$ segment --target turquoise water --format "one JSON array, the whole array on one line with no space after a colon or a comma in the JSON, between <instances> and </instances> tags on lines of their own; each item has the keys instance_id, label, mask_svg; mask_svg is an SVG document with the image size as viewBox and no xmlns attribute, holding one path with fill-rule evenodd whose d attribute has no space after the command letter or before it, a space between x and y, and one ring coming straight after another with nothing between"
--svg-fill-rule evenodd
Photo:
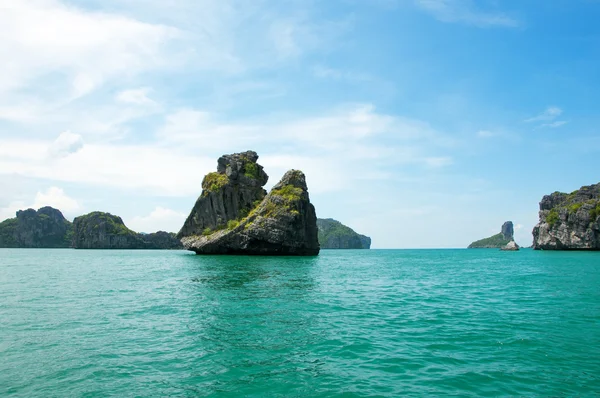
<instances>
[{"instance_id":1,"label":"turquoise water","mask_svg":"<svg viewBox=\"0 0 600 398\"><path fill-rule=\"evenodd\" d=\"M600 253L502 252L495 250L415 250L323 251L318 258L204 257L176 251L1 250L0 255L0 396L39 397L93 397L298 396L396 396L403 395L456 396L588 396L600 393Z\"/></svg>"}]
</instances>

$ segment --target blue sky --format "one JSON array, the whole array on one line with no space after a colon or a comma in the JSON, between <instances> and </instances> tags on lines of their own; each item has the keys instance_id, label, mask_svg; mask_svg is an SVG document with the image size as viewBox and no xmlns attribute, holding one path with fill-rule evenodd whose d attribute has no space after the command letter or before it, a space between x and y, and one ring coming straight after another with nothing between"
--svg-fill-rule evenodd
<instances>
[{"instance_id":1,"label":"blue sky","mask_svg":"<svg viewBox=\"0 0 600 398\"><path fill-rule=\"evenodd\" d=\"M270 177L268 189L291 167L304 170L318 216L335 218L372 237L374 248L466 247L471 241L497 233L506 219L515 222L517 243L529 245L541 197L554 191L570 191L599 181L600 27L600 2L592 0L515 1L425 0L254 0L179 0L170 5L158 0L0 0L0 184L0 219L13 217L16 209L52 205L61 209L68 218L98 209L120 215L129 227L139 231L178 230L201 190L202 176L215 169L218 156L253 148Z\"/></svg>"}]
</instances>

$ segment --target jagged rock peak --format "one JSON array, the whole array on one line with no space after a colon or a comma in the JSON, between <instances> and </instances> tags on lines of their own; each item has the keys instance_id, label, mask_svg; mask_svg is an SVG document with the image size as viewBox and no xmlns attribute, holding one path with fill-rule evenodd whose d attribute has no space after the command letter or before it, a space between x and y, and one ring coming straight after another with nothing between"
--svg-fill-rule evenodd
<instances>
[{"instance_id":1,"label":"jagged rock peak","mask_svg":"<svg viewBox=\"0 0 600 398\"><path fill-rule=\"evenodd\" d=\"M544 196L540 202L539 221L533 230L534 249L541 250L600 250L600 183L582 187L570 193L555 192L549 195Z\"/></svg>"},{"instance_id":2,"label":"jagged rock peak","mask_svg":"<svg viewBox=\"0 0 600 398\"><path fill-rule=\"evenodd\" d=\"M71 223L65 219L62 213L57 209L48 206L41 208L37 211L33 209L20 210L16 212L16 218L8 219L0 223L0 247L29 248L65 248L70 247L73 228Z\"/></svg>"},{"instance_id":3,"label":"jagged rock peak","mask_svg":"<svg viewBox=\"0 0 600 398\"><path fill-rule=\"evenodd\" d=\"M247 184L253 186L264 186L268 180L268 176L264 171L262 166L257 163L259 157L257 153L253 151L246 151L246 152L224 155L218 159L217 172L219 174L226 175L229 180L235 182L242 184Z\"/></svg>"},{"instance_id":4,"label":"jagged rock peak","mask_svg":"<svg viewBox=\"0 0 600 398\"><path fill-rule=\"evenodd\" d=\"M227 177L227 181L207 192L203 182L203 192L178 235L182 240L185 248L200 254L298 255L315 255L319 253L318 233L314 206L310 202L305 176L300 170L289 170L268 194L261 188L267 180L266 174L258 164L254 163L259 156L250 151L242 154L226 155L219 159L218 174ZM236 183L247 178L258 180L258 184ZM248 174L248 164L259 166L255 169L251 166Z\"/></svg>"},{"instance_id":5,"label":"jagged rock peak","mask_svg":"<svg viewBox=\"0 0 600 398\"><path fill-rule=\"evenodd\" d=\"M502 227L501 232L505 239L511 241L514 239L514 228L513 223L512 221L508 221L504 223Z\"/></svg>"},{"instance_id":6,"label":"jagged rock peak","mask_svg":"<svg viewBox=\"0 0 600 398\"><path fill-rule=\"evenodd\" d=\"M257 163L258 155L253 150L229 155L224 155L219 158L217 164L217 171L209 173L205 176L202 182L202 192L177 236L179 238L201 233L206 230L215 230L226 226L229 221L237 220L246 216L266 195L266 191L262 187L268 182L268 176L264 171L262 166Z\"/></svg>"}]
</instances>

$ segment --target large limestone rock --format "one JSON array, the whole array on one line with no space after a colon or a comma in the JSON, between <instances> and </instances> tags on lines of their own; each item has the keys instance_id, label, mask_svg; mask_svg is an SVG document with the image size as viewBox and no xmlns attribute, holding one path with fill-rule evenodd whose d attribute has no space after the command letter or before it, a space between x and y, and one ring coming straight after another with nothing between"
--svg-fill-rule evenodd
<instances>
[{"instance_id":1,"label":"large limestone rock","mask_svg":"<svg viewBox=\"0 0 600 398\"><path fill-rule=\"evenodd\" d=\"M310 202L304 174L297 170L289 170L268 195L262 187L267 181L268 177L261 166L256 163L258 156L255 152L249 151L244 153L223 156L219 159L217 172L208 174L203 181L203 191L178 235L186 249L202 254L294 255L317 255L319 251L318 233L314 206Z\"/></svg>"},{"instance_id":2,"label":"large limestone rock","mask_svg":"<svg viewBox=\"0 0 600 398\"><path fill-rule=\"evenodd\" d=\"M0 223L0 247L25 248L67 248L71 246L71 238L73 231L73 226L63 215L60 211L51 207L43 207L36 211L33 209L21 210L16 213L16 218L9 219Z\"/></svg>"},{"instance_id":3,"label":"large limestone rock","mask_svg":"<svg viewBox=\"0 0 600 398\"><path fill-rule=\"evenodd\" d=\"M569 194L557 192L544 196L540 202L539 223L533 228L534 249L539 250L600 250L600 183L593 185L585 186Z\"/></svg>"},{"instance_id":4,"label":"large limestone rock","mask_svg":"<svg viewBox=\"0 0 600 398\"><path fill-rule=\"evenodd\" d=\"M371 238L357 233L352 229L338 221L330 218L331 219L317 219L317 225L319 232L319 244L322 249L370 249L371 242Z\"/></svg>"},{"instance_id":5,"label":"large limestone rock","mask_svg":"<svg viewBox=\"0 0 600 398\"><path fill-rule=\"evenodd\" d=\"M501 229L501 232L504 238L505 239L511 241L514 239L514 227L512 221L508 221L503 224L503 225Z\"/></svg>"},{"instance_id":6,"label":"large limestone rock","mask_svg":"<svg viewBox=\"0 0 600 398\"><path fill-rule=\"evenodd\" d=\"M514 238L514 229L512 221L506 221L501 228L501 232L497 234L487 238L476 241L470 244L467 248L502 248L511 242Z\"/></svg>"}]
</instances>

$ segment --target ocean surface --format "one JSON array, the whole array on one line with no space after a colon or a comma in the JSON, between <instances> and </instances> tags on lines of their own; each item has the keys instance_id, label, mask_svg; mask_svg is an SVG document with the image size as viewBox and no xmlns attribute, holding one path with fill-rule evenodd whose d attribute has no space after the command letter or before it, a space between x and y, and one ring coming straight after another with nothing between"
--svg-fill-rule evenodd
<instances>
[{"instance_id":1,"label":"ocean surface","mask_svg":"<svg viewBox=\"0 0 600 398\"><path fill-rule=\"evenodd\" d=\"M478 250L416 250L324 251L316 258L235 257L199 256L183 251L105 251L0 249L0 397L183 397L222 396L317 397L468 396L594 396L600 394L600 253Z\"/></svg>"}]
</instances>

